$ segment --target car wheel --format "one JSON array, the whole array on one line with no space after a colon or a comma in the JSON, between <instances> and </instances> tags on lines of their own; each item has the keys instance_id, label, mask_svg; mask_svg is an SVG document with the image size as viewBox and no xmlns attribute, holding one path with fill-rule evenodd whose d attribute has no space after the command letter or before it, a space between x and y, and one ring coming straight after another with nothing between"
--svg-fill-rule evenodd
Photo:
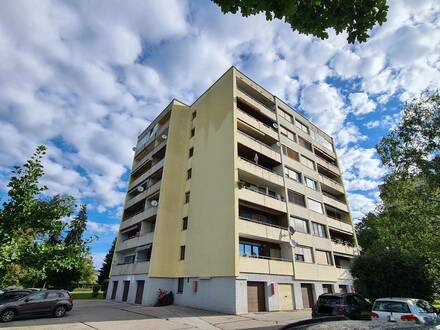
<instances>
[{"instance_id":1,"label":"car wheel","mask_svg":"<svg viewBox=\"0 0 440 330\"><path fill-rule=\"evenodd\" d=\"M54 311L54 316L58 318L63 317L65 316L66 312L66 307L61 305L61 306L56 307Z\"/></svg>"},{"instance_id":2,"label":"car wheel","mask_svg":"<svg viewBox=\"0 0 440 330\"><path fill-rule=\"evenodd\" d=\"M0 318L2 322L8 322L12 321L15 317L15 311L11 309L9 309L4 311L0 314Z\"/></svg>"}]
</instances>

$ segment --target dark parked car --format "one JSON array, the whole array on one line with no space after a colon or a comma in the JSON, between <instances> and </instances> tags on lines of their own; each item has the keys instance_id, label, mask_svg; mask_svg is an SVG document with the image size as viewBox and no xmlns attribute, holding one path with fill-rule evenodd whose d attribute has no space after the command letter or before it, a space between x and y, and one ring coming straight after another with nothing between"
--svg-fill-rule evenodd
<instances>
[{"instance_id":1,"label":"dark parked car","mask_svg":"<svg viewBox=\"0 0 440 330\"><path fill-rule=\"evenodd\" d=\"M354 293L336 293L334 294L324 294L320 296L312 311L312 317L343 315L350 319L370 319L369 313L372 311L372 304L359 295Z\"/></svg>"},{"instance_id":2,"label":"dark parked car","mask_svg":"<svg viewBox=\"0 0 440 330\"><path fill-rule=\"evenodd\" d=\"M71 296L67 291L59 290L52 290L35 292L34 290L15 290L6 292L0 296L0 320L3 322L8 322L17 317L52 315L56 317L63 317L67 311L71 310L73 306L73 302Z\"/></svg>"}]
</instances>

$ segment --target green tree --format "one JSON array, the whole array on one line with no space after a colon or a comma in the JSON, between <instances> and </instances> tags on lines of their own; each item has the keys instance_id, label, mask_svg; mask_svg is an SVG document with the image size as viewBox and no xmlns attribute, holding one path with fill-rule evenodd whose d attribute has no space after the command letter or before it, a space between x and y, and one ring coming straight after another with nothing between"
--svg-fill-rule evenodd
<instances>
[{"instance_id":1,"label":"green tree","mask_svg":"<svg viewBox=\"0 0 440 330\"><path fill-rule=\"evenodd\" d=\"M103 264L100 270L99 271L98 278L98 282L101 286L104 292L108 291L107 290L108 284L108 280L110 275L110 271L113 259L113 256L115 248L116 242L116 237L113 241L110 249L106 255L104 259Z\"/></svg>"},{"instance_id":2,"label":"green tree","mask_svg":"<svg viewBox=\"0 0 440 330\"><path fill-rule=\"evenodd\" d=\"M0 286L15 285L34 286L45 282L49 273L62 269L73 269L80 263L85 252L84 247L75 245L70 246L65 244L60 238L65 228L65 224L62 219L71 215L73 208L74 200L72 196L64 195L49 196L46 186L40 186L39 181L44 174L42 162L46 149L43 145L37 147L35 153L24 165L14 167L13 174L8 185L8 198L0 210Z\"/></svg>"},{"instance_id":3,"label":"green tree","mask_svg":"<svg viewBox=\"0 0 440 330\"><path fill-rule=\"evenodd\" d=\"M433 294L440 294L440 175L439 171L440 155L440 94L436 92L425 92L417 99L405 104L400 122L395 129L382 139L377 148L379 154L384 164L388 167L389 171L380 190L381 203L375 212L368 214L357 226L358 241L362 248L364 254L357 259L367 258L377 255L382 255L388 251L396 251L402 259L423 261L421 265L425 277L424 281L431 286ZM396 275L394 281L405 281L404 274ZM358 274L360 286L365 287L364 278ZM392 295L403 295L400 291ZM411 275L407 273L406 278Z\"/></svg>"},{"instance_id":4,"label":"green tree","mask_svg":"<svg viewBox=\"0 0 440 330\"><path fill-rule=\"evenodd\" d=\"M220 6L223 13L231 13L236 14L239 10L244 17L261 13L265 13L267 20L278 19L282 19L291 26L292 29L307 35L311 34L322 39L328 39L327 29L333 28L338 34L345 31L348 33L348 42L353 43L356 41L363 42L367 40L368 36L368 31L377 24L382 24L386 21L388 9L386 0L350 1L335 1L329 0L307 1L252 0L211 0L215 3Z\"/></svg>"}]
</instances>

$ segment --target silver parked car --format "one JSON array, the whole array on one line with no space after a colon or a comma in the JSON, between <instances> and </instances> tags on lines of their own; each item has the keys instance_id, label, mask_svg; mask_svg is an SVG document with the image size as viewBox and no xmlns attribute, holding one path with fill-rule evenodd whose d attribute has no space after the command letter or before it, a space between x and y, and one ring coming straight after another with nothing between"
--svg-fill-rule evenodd
<instances>
[{"instance_id":1,"label":"silver parked car","mask_svg":"<svg viewBox=\"0 0 440 330\"><path fill-rule=\"evenodd\" d=\"M435 310L427 301L421 299L407 298L399 298L392 297L388 298L380 298L375 301L370 315L373 320L380 320L394 322L403 322L412 321L416 323L431 325L440 323L440 319Z\"/></svg>"}]
</instances>

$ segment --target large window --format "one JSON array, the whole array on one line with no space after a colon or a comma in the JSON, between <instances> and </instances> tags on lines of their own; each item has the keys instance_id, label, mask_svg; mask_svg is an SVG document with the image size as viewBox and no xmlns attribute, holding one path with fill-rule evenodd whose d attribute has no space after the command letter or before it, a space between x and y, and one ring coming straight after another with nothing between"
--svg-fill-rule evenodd
<instances>
[{"instance_id":1,"label":"large window","mask_svg":"<svg viewBox=\"0 0 440 330\"><path fill-rule=\"evenodd\" d=\"M297 232L305 233L308 234L309 232L308 226L308 222L307 220L291 216L291 217L294 221L295 228Z\"/></svg>"},{"instance_id":2,"label":"large window","mask_svg":"<svg viewBox=\"0 0 440 330\"><path fill-rule=\"evenodd\" d=\"M312 231L314 236L316 236L326 238L327 236L326 230L324 225L313 222L312 223Z\"/></svg>"},{"instance_id":3,"label":"large window","mask_svg":"<svg viewBox=\"0 0 440 330\"><path fill-rule=\"evenodd\" d=\"M279 116L285 119L291 123L293 123L293 116L288 113L285 111L280 109L279 114Z\"/></svg>"},{"instance_id":4,"label":"large window","mask_svg":"<svg viewBox=\"0 0 440 330\"><path fill-rule=\"evenodd\" d=\"M302 155L301 154L300 162L307 167L314 170L315 168L314 162L308 158Z\"/></svg>"},{"instance_id":5,"label":"large window","mask_svg":"<svg viewBox=\"0 0 440 330\"><path fill-rule=\"evenodd\" d=\"M307 126L296 119L295 120L295 126L299 128L301 130L308 134L309 134L309 130L308 126Z\"/></svg>"},{"instance_id":6,"label":"large window","mask_svg":"<svg viewBox=\"0 0 440 330\"><path fill-rule=\"evenodd\" d=\"M332 262L331 253L328 251L319 250L315 250L315 255L316 263L324 265L330 265L334 264Z\"/></svg>"},{"instance_id":7,"label":"large window","mask_svg":"<svg viewBox=\"0 0 440 330\"><path fill-rule=\"evenodd\" d=\"M321 203L310 198L308 198L308 208L316 212L323 214L323 210L322 205Z\"/></svg>"},{"instance_id":8,"label":"large window","mask_svg":"<svg viewBox=\"0 0 440 330\"><path fill-rule=\"evenodd\" d=\"M305 180L305 185L310 188L316 190L318 190L318 185L316 181L311 179L307 177L305 177L304 182Z\"/></svg>"},{"instance_id":9,"label":"large window","mask_svg":"<svg viewBox=\"0 0 440 330\"><path fill-rule=\"evenodd\" d=\"M288 198L289 202L305 207L305 196L299 193L289 190L288 191Z\"/></svg>"},{"instance_id":10,"label":"large window","mask_svg":"<svg viewBox=\"0 0 440 330\"><path fill-rule=\"evenodd\" d=\"M296 246L295 249L295 260L298 261L302 262L313 263L312 248L304 246Z\"/></svg>"},{"instance_id":11,"label":"large window","mask_svg":"<svg viewBox=\"0 0 440 330\"><path fill-rule=\"evenodd\" d=\"M296 141L295 136L295 134L283 126L280 126L280 133L285 136L289 139L294 142Z\"/></svg>"},{"instance_id":12,"label":"large window","mask_svg":"<svg viewBox=\"0 0 440 330\"><path fill-rule=\"evenodd\" d=\"M301 183L302 182L301 177L301 173L292 169L288 167L285 167L285 175L291 179L292 179L296 181Z\"/></svg>"}]
</instances>

